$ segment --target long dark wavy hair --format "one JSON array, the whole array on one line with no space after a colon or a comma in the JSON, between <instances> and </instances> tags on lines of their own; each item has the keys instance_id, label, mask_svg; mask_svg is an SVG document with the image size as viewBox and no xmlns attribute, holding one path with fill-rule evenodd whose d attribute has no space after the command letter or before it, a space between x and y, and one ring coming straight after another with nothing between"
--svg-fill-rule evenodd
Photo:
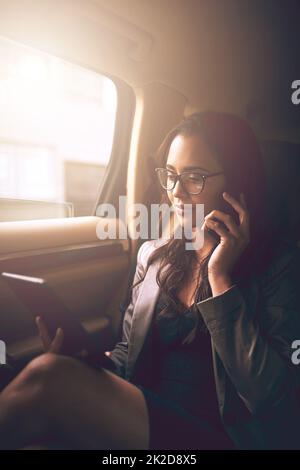
<instances>
[{"instance_id":1,"label":"long dark wavy hair","mask_svg":"<svg viewBox=\"0 0 300 470\"><path fill-rule=\"evenodd\" d=\"M270 223L266 209L266 178L259 145L249 124L242 118L226 113L207 111L195 113L186 117L167 134L157 151L153 161L153 178L156 178L154 166L165 167L171 143L177 135L188 136L200 134L217 157L223 168L227 183L229 193L235 195L244 193L250 217L250 241L235 265L231 276L234 283L240 282L258 274L266 268L273 254L273 250L276 243L274 233L270 237ZM174 238L174 233L167 242L154 250L148 259L146 270L153 263L160 260L156 278L165 306L157 317L164 315L175 318L187 308L178 300L177 293L196 259L196 254L194 250L187 250L185 246L186 240L184 236L179 239ZM208 255L202 261L200 265L198 284L195 291L195 303L206 299L212 295L207 273L208 263L214 247ZM206 326L198 310L194 308L198 313L195 327L191 331L184 339L182 343L190 343L194 338L198 327L207 332ZM162 190L161 204L166 202L170 205L166 191ZM143 276L131 289L144 280Z\"/></svg>"}]
</instances>

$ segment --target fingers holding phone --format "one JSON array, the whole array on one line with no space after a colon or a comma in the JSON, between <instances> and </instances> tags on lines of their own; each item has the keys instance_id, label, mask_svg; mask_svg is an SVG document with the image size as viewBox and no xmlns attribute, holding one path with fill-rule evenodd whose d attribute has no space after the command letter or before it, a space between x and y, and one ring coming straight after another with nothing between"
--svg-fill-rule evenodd
<instances>
[{"instance_id":1,"label":"fingers holding phone","mask_svg":"<svg viewBox=\"0 0 300 470\"><path fill-rule=\"evenodd\" d=\"M43 317L38 316L37 318L36 316L36 323L43 346L45 352L50 352L58 354L61 352L62 347L63 343L64 335L62 328L58 328L56 332L55 336L53 340L51 340L49 333L45 324L42 318Z\"/></svg>"}]
</instances>

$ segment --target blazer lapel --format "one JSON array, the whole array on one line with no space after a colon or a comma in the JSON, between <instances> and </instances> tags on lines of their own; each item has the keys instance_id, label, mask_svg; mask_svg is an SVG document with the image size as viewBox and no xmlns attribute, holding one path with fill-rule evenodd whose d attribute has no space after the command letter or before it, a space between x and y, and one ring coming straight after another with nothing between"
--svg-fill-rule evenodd
<instances>
[{"instance_id":1,"label":"blazer lapel","mask_svg":"<svg viewBox=\"0 0 300 470\"><path fill-rule=\"evenodd\" d=\"M145 276L137 299L132 318L132 323L128 347L128 357L126 367L126 377L127 379L132 376L135 363L144 343L153 315L155 306L159 293L159 287L156 281L156 276L158 268L158 261L150 266Z\"/></svg>"}]
</instances>

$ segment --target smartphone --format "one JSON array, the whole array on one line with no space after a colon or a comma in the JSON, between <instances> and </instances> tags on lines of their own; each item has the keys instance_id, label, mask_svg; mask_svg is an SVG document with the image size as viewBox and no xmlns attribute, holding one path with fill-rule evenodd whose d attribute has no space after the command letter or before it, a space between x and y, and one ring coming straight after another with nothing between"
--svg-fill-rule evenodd
<instances>
[{"instance_id":1,"label":"smartphone","mask_svg":"<svg viewBox=\"0 0 300 470\"><path fill-rule=\"evenodd\" d=\"M51 340L55 337L57 328L62 327L64 334L64 338L61 353L81 359L78 355L80 351L85 350L88 354L83 360L91 365L95 367L106 367L114 370L114 364L112 360L104 354L104 347L96 342L80 322L68 309L62 301L58 298L45 280L40 278L22 275L14 273L2 272L1 277L9 286L20 300L28 309L34 318L40 316L43 320L48 330Z\"/></svg>"},{"instance_id":2,"label":"smartphone","mask_svg":"<svg viewBox=\"0 0 300 470\"><path fill-rule=\"evenodd\" d=\"M219 210L232 216L232 217L234 221L238 226L240 224L238 212L233 208L231 204L224 199L222 193L220 195ZM212 229L208 229L209 233L217 240L220 241L220 236ZM228 230L225 224L219 219L215 217L212 217L212 220L214 220L220 223L222 227ZM239 201L239 194L233 194L231 190L230 192L229 189L227 192Z\"/></svg>"}]
</instances>

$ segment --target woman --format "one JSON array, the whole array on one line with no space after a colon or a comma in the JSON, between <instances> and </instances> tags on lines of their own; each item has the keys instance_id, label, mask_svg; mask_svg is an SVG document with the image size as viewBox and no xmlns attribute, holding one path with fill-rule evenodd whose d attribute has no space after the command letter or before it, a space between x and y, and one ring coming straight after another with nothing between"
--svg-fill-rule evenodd
<instances>
[{"instance_id":1,"label":"woman","mask_svg":"<svg viewBox=\"0 0 300 470\"><path fill-rule=\"evenodd\" d=\"M286 241L275 239L266 216L264 205L265 180L258 145L250 128L243 120L228 114L205 112L187 117L168 134L158 151L157 157L160 167L157 171L164 195L176 209L180 226L184 225L187 214L183 204L192 204L192 223L195 229L195 204L205 204L204 243L200 249L187 250L185 237L146 241L139 249L131 301L125 311L122 339L109 354L116 369L96 371L77 360L57 354L63 341L63 332L59 330L52 344L40 319L37 323L47 352L30 362L0 394L0 448L19 447L42 438L62 439L69 448L98 449L189 449L256 448L299 448L300 441L296 431L300 416L297 394L299 371L291 362L291 343L300 337L300 316L295 275L298 250Z\"/></svg>"}]
</instances>

